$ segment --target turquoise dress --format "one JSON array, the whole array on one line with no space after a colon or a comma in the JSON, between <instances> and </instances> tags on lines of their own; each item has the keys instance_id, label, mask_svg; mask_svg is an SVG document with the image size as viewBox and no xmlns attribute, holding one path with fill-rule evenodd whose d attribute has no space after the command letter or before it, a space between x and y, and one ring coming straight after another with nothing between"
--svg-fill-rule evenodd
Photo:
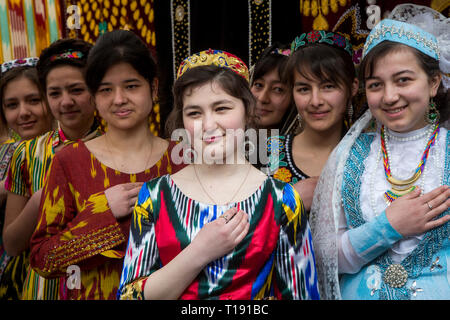
<instances>
[{"instance_id":1,"label":"turquoise dress","mask_svg":"<svg viewBox=\"0 0 450 320\"><path fill-rule=\"evenodd\" d=\"M343 299L365 300L378 299L384 300L399 299L450 299L450 244L449 233L450 223L447 223L424 234L417 246L400 262L394 262L389 254L389 249L403 237L391 226L384 211L368 223L363 217L360 202L360 196L361 184L370 182L362 180L364 169L364 160L368 157L371 145L374 140L375 134L363 133L356 139L345 164L342 186L342 202L349 230L349 239L357 255L369 262L354 274L345 273L340 276L340 291ZM444 162L442 180L443 185L450 185L450 131L440 130L446 137L445 155L441 158ZM442 216L450 214L450 208L440 215Z\"/></svg>"}]
</instances>

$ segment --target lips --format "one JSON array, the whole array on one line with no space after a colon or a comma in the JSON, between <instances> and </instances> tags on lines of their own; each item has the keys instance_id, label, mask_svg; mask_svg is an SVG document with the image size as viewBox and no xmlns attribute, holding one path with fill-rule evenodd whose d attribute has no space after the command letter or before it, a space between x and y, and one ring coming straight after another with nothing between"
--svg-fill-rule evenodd
<instances>
[{"instance_id":1,"label":"lips","mask_svg":"<svg viewBox=\"0 0 450 320\"><path fill-rule=\"evenodd\" d=\"M71 117L76 115L80 113L80 111L78 110L72 110L68 111L63 111L59 113L63 116L70 117Z\"/></svg>"},{"instance_id":2,"label":"lips","mask_svg":"<svg viewBox=\"0 0 450 320\"><path fill-rule=\"evenodd\" d=\"M37 121L28 121L30 122L25 122L18 124L18 126L24 129L29 129L33 127Z\"/></svg>"},{"instance_id":3,"label":"lips","mask_svg":"<svg viewBox=\"0 0 450 320\"><path fill-rule=\"evenodd\" d=\"M255 111L256 115L260 116L264 116L272 112L272 110L266 109L256 108Z\"/></svg>"},{"instance_id":4,"label":"lips","mask_svg":"<svg viewBox=\"0 0 450 320\"><path fill-rule=\"evenodd\" d=\"M115 111L114 114L120 117L124 117L130 115L132 111L129 109L122 109Z\"/></svg>"},{"instance_id":5,"label":"lips","mask_svg":"<svg viewBox=\"0 0 450 320\"><path fill-rule=\"evenodd\" d=\"M204 136L203 141L207 143L212 143L222 138L222 136L213 136L209 137L205 137Z\"/></svg>"},{"instance_id":6,"label":"lips","mask_svg":"<svg viewBox=\"0 0 450 320\"><path fill-rule=\"evenodd\" d=\"M319 119L325 117L329 114L329 111L323 111L319 112L309 112L310 116L314 118Z\"/></svg>"},{"instance_id":7,"label":"lips","mask_svg":"<svg viewBox=\"0 0 450 320\"><path fill-rule=\"evenodd\" d=\"M386 113L387 113L391 115L395 115L403 111L406 107L407 106L403 106L403 107L387 109L381 109Z\"/></svg>"}]
</instances>

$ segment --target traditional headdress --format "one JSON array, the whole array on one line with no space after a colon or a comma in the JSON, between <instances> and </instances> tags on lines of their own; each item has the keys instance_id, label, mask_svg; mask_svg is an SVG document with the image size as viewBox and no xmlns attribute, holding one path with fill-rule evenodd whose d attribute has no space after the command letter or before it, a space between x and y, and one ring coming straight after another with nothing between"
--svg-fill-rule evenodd
<instances>
[{"instance_id":1,"label":"traditional headdress","mask_svg":"<svg viewBox=\"0 0 450 320\"><path fill-rule=\"evenodd\" d=\"M193 68L200 66L217 65L215 66L227 68L231 70L241 76L249 82L249 71L246 65L241 59L234 55L227 52L221 50L217 50L209 49L195 54L190 56L182 61L178 69L177 74L177 79L181 77L185 72Z\"/></svg>"},{"instance_id":2,"label":"traditional headdress","mask_svg":"<svg viewBox=\"0 0 450 320\"><path fill-rule=\"evenodd\" d=\"M50 57L50 61L53 61L63 59L80 59L84 57L84 55L81 51L77 51L69 50L68 51L57 54L55 54Z\"/></svg>"},{"instance_id":3,"label":"traditional headdress","mask_svg":"<svg viewBox=\"0 0 450 320\"><path fill-rule=\"evenodd\" d=\"M363 54L364 56L375 46L385 40L401 43L416 49L433 58L439 61L440 69L444 75L442 82L447 89L450 87L450 19L429 7L411 4L403 4L395 7L387 19L380 21L371 32L366 41Z\"/></svg>"},{"instance_id":4,"label":"traditional headdress","mask_svg":"<svg viewBox=\"0 0 450 320\"><path fill-rule=\"evenodd\" d=\"M307 45L317 43L325 43L332 46L345 50L350 56L353 56L352 46L350 42L346 37L339 33L320 30L314 30L307 33L304 33L299 36L295 38L291 45L291 55L300 48Z\"/></svg>"},{"instance_id":5,"label":"traditional headdress","mask_svg":"<svg viewBox=\"0 0 450 320\"><path fill-rule=\"evenodd\" d=\"M14 68L21 67L35 67L39 59L35 57L30 57L26 58L23 58L10 61L6 62L1 65L1 72L2 74Z\"/></svg>"},{"instance_id":6,"label":"traditional headdress","mask_svg":"<svg viewBox=\"0 0 450 320\"><path fill-rule=\"evenodd\" d=\"M404 44L408 46L412 47L433 58L439 61L439 49L437 39L431 34L425 31L420 28L410 24L385 18L376 25L369 35L364 46L363 57L367 55L368 52L380 43L384 41L390 41Z\"/></svg>"}]
</instances>

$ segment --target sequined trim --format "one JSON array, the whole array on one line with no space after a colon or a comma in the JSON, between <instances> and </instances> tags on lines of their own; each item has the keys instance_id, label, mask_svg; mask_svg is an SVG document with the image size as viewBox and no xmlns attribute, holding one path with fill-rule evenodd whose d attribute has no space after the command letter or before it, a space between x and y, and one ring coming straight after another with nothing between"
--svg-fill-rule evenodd
<instances>
[{"instance_id":1,"label":"sequined trim","mask_svg":"<svg viewBox=\"0 0 450 320\"><path fill-rule=\"evenodd\" d=\"M124 286L123 291L123 292L120 296L120 300L144 300L144 290L146 282L148 279L148 277L141 277L129 284Z\"/></svg>"},{"instance_id":2,"label":"sequined trim","mask_svg":"<svg viewBox=\"0 0 450 320\"><path fill-rule=\"evenodd\" d=\"M71 239L63 244L52 249L48 254L43 271L45 273L51 273L56 270L60 270L66 267L110 249L126 241L125 238L118 224L114 224L97 230L88 234Z\"/></svg>"},{"instance_id":3,"label":"sequined trim","mask_svg":"<svg viewBox=\"0 0 450 320\"><path fill-rule=\"evenodd\" d=\"M363 57L374 47L381 42L387 40L405 44L418 50L435 59L439 60L440 53L437 41L434 36L412 25L397 21L385 19L376 26L369 35L364 46Z\"/></svg>"}]
</instances>

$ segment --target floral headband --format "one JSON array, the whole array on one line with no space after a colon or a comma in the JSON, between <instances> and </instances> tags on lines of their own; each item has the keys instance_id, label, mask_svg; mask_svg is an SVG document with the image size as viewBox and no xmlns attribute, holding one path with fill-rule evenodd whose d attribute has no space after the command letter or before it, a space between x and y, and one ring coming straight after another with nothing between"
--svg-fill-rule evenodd
<instances>
[{"instance_id":1,"label":"floral headband","mask_svg":"<svg viewBox=\"0 0 450 320\"><path fill-rule=\"evenodd\" d=\"M295 38L291 45L291 53L292 55L295 51L304 46L315 43L325 43L330 45L344 50L351 56L353 56L353 51L352 46L348 39L342 35L338 33L320 30L314 30L307 33L304 33L299 36Z\"/></svg>"},{"instance_id":2,"label":"floral headband","mask_svg":"<svg viewBox=\"0 0 450 320\"><path fill-rule=\"evenodd\" d=\"M80 59L84 57L84 54L80 51L74 51L70 50L65 52L57 54L56 54L50 57L50 61L53 61L61 59Z\"/></svg>"},{"instance_id":3,"label":"floral headband","mask_svg":"<svg viewBox=\"0 0 450 320\"><path fill-rule=\"evenodd\" d=\"M216 65L217 66L227 68L231 70L248 81L249 81L249 71L246 65L241 59L234 55L227 52L221 50L217 50L209 49L195 54L183 60L180 65L177 72L177 79L181 77L185 72L193 68L200 66Z\"/></svg>"},{"instance_id":4,"label":"floral headband","mask_svg":"<svg viewBox=\"0 0 450 320\"><path fill-rule=\"evenodd\" d=\"M290 56L291 52L291 50L289 49L282 49L276 48L271 51L271 54L275 54L287 56Z\"/></svg>"},{"instance_id":5,"label":"floral headband","mask_svg":"<svg viewBox=\"0 0 450 320\"><path fill-rule=\"evenodd\" d=\"M35 67L37 63L39 60L39 58L33 57L29 57L27 58L23 58L10 61L6 62L1 65L1 72L2 74L14 68L21 67Z\"/></svg>"}]
</instances>

